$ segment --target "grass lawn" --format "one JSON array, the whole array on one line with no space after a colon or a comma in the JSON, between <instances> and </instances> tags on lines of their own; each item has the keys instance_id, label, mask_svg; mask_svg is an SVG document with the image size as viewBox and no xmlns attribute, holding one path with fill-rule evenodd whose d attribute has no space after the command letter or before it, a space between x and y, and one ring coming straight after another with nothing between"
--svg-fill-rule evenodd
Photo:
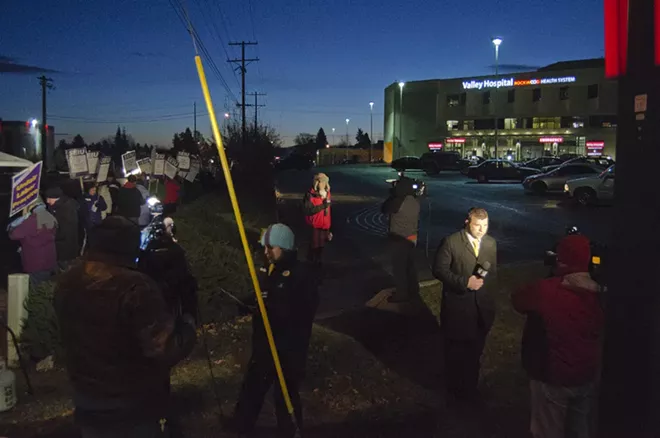
<instances>
[{"instance_id":1,"label":"grass lawn","mask_svg":"<svg viewBox=\"0 0 660 438\"><path fill-rule=\"evenodd\" d=\"M414 319L371 309L360 310L317 322L314 329L303 393L306 437L397 437L407 435L417 437L525 437L528 417L526 379L519 365L519 348L523 318L513 313L508 300L509 293L516 285L541 276L545 272L542 266L530 265L500 270L501 287L497 297L500 307L497 320L489 339L484 360L482 385L485 401L482 406L459 410L445 404L442 390L441 349L436 320L439 309L440 285L424 289L421 296L429 309ZM219 285L241 294L250 292L242 250L238 249L235 229L225 200L213 195L206 195L182 208L177 219L180 241L188 251L193 269L200 280L202 304L205 308L206 336L200 336L199 346L191 357L173 370L172 383L183 429L189 437L223 437L219 424L220 414L228 415L233 409L249 354L250 318L237 316L228 301L213 292ZM70 390L63 369L44 373L32 373L36 395L32 397L25 395L22 377L18 376L20 403L12 412L0 414L0 436L21 437L25 436L60 437L76 436L72 424ZM272 401L268 396L259 423L259 436L273 436L275 422ZM251 237L254 243L262 224L257 217L247 214ZM211 379L203 341L205 337L215 380Z\"/></svg>"}]
</instances>

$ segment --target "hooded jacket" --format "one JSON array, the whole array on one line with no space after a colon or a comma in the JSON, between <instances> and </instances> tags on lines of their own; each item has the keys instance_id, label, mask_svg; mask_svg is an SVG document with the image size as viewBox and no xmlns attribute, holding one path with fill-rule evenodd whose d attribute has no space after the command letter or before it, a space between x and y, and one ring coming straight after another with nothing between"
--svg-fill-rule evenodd
<instances>
[{"instance_id":1,"label":"hooded jacket","mask_svg":"<svg viewBox=\"0 0 660 438\"><path fill-rule=\"evenodd\" d=\"M31 273L55 270L57 262L57 256L55 242L55 238L57 231L57 221L53 215L47 211L45 205L39 203L31 212L29 216L18 225L10 230L9 235L10 239L20 241L21 249L21 255L23 268L26 273Z\"/></svg>"},{"instance_id":2,"label":"hooded jacket","mask_svg":"<svg viewBox=\"0 0 660 438\"><path fill-rule=\"evenodd\" d=\"M600 287L586 272L578 272L542 280L537 283L525 287L512 296L513 307L519 312L528 315L523 335L522 352L523 366L532 379L559 386L569 387L582 385L593 381L596 377L600 362L601 348L601 338L604 322L604 316L599 297Z\"/></svg>"}]
</instances>

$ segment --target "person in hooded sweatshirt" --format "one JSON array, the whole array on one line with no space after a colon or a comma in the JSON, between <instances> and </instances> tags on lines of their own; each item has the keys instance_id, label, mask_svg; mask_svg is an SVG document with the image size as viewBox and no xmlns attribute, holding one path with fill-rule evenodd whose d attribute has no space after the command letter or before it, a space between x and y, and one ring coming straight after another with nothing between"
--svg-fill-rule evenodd
<instances>
[{"instance_id":1,"label":"person in hooded sweatshirt","mask_svg":"<svg viewBox=\"0 0 660 438\"><path fill-rule=\"evenodd\" d=\"M393 303L406 302L418 295L419 287L417 272L414 257L414 251L417 244L420 207L419 202L415 196L414 181L409 178L402 176L397 183L390 196L384 203L382 207L382 213L389 216L389 227L388 234L396 289L389 301Z\"/></svg>"},{"instance_id":2,"label":"person in hooded sweatshirt","mask_svg":"<svg viewBox=\"0 0 660 438\"><path fill-rule=\"evenodd\" d=\"M601 349L601 340L604 324L604 315L600 298L601 287L590 277L589 268L591 257L589 240L583 235L573 235L562 238L557 248L557 269L555 275L524 287L512 295L512 303L516 311L527 315L522 344L522 358L523 366L530 378L531 410L531 433L534 438L552 438L567 437L590 438L590 414L594 398L594 389L600 367Z\"/></svg>"},{"instance_id":3,"label":"person in hooded sweatshirt","mask_svg":"<svg viewBox=\"0 0 660 438\"><path fill-rule=\"evenodd\" d=\"M75 200L64 195L60 187L55 186L50 188L46 192L46 201L50 212L56 218L58 225L55 241L56 246L58 266L60 270L66 270L76 258L80 255L78 203Z\"/></svg>"},{"instance_id":4,"label":"person in hooded sweatshirt","mask_svg":"<svg viewBox=\"0 0 660 438\"><path fill-rule=\"evenodd\" d=\"M57 268L57 256L55 242L57 231L57 221L53 215L48 212L42 201L25 210L26 214L19 223L10 224L9 235L10 239L19 241L21 246L21 254L23 269L25 273L29 274L31 285L36 285L49 279Z\"/></svg>"},{"instance_id":5,"label":"person in hooded sweatshirt","mask_svg":"<svg viewBox=\"0 0 660 438\"><path fill-rule=\"evenodd\" d=\"M310 245L307 257L308 261L314 264L317 268L321 268L322 262L322 255L326 242L331 241L333 237L331 230L331 195L329 181L329 177L323 173L319 173L314 176L312 188L304 195L303 204L303 209L306 222L311 229L311 234Z\"/></svg>"},{"instance_id":6,"label":"person in hooded sweatshirt","mask_svg":"<svg viewBox=\"0 0 660 438\"><path fill-rule=\"evenodd\" d=\"M142 210L141 208L146 202L136 185L137 178L133 175L130 175L119 190L117 196L117 207L116 214L125 217L137 225L139 224L139 220Z\"/></svg>"}]
</instances>

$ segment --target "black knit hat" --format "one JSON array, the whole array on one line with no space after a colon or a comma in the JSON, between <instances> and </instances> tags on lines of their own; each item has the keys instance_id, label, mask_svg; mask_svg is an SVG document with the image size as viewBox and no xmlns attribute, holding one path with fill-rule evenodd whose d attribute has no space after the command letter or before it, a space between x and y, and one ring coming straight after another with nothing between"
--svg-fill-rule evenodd
<instances>
[{"instance_id":1,"label":"black knit hat","mask_svg":"<svg viewBox=\"0 0 660 438\"><path fill-rule=\"evenodd\" d=\"M92 230L89 240L89 248L90 252L115 256L120 258L128 263L132 263L137 258L139 254L140 241L141 235L139 226L124 217L118 216L109 216L97 227Z\"/></svg>"},{"instance_id":2,"label":"black knit hat","mask_svg":"<svg viewBox=\"0 0 660 438\"><path fill-rule=\"evenodd\" d=\"M45 191L46 198L54 199L58 199L62 197L63 193L62 189L58 186L54 186L49 188Z\"/></svg>"}]
</instances>

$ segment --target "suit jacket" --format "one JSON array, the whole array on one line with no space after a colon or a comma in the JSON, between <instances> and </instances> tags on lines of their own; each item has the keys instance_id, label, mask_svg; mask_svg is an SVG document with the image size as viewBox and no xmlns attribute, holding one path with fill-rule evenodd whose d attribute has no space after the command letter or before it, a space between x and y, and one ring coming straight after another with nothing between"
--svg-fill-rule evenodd
<instances>
[{"instance_id":1,"label":"suit jacket","mask_svg":"<svg viewBox=\"0 0 660 438\"><path fill-rule=\"evenodd\" d=\"M497 250L496 241L491 237L487 235L482 238L478 259L468 239L467 232L462 230L445 238L438 249L435 258L433 269L434 276L443 282L443 294L441 306L441 321L443 331L448 338L460 340L472 340L489 331L493 323L495 315L495 307L493 295L496 283L497 261ZM484 286L477 291L469 290L467 286L469 277L473 275L477 264L483 265L486 261L490 262L489 274L485 279Z\"/></svg>"}]
</instances>

